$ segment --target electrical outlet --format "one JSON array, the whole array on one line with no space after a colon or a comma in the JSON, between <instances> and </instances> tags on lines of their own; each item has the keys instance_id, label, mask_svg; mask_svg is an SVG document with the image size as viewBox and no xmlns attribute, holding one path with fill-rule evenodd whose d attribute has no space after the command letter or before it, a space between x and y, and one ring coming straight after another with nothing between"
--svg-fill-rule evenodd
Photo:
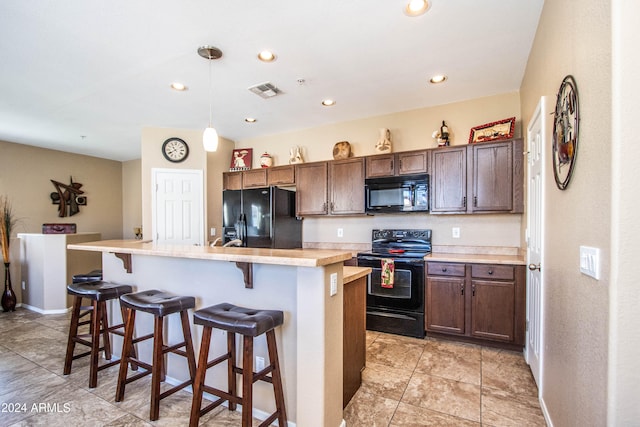
<instances>
[{"instance_id":1,"label":"electrical outlet","mask_svg":"<svg viewBox=\"0 0 640 427\"><path fill-rule=\"evenodd\" d=\"M26 282L23 280L21 284L22 290L26 290Z\"/></svg>"},{"instance_id":2,"label":"electrical outlet","mask_svg":"<svg viewBox=\"0 0 640 427\"><path fill-rule=\"evenodd\" d=\"M330 296L333 296L337 294L337 273L331 273L330 276Z\"/></svg>"},{"instance_id":3,"label":"electrical outlet","mask_svg":"<svg viewBox=\"0 0 640 427\"><path fill-rule=\"evenodd\" d=\"M264 369L265 367L265 361L264 357L256 356L256 371L258 371L258 372Z\"/></svg>"},{"instance_id":4,"label":"electrical outlet","mask_svg":"<svg viewBox=\"0 0 640 427\"><path fill-rule=\"evenodd\" d=\"M216 234L216 229L215 227L211 227L210 230L210 236L215 236Z\"/></svg>"},{"instance_id":5,"label":"electrical outlet","mask_svg":"<svg viewBox=\"0 0 640 427\"><path fill-rule=\"evenodd\" d=\"M453 227L452 230L452 237L455 238L460 238L460 228L458 227Z\"/></svg>"},{"instance_id":6,"label":"electrical outlet","mask_svg":"<svg viewBox=\"0 0 640 427\"><path fill-rule=\"evenodd\" d=\"M343 237L343 228L338 228L337 231L337 237Z\"/></svg>"}]
</instances>

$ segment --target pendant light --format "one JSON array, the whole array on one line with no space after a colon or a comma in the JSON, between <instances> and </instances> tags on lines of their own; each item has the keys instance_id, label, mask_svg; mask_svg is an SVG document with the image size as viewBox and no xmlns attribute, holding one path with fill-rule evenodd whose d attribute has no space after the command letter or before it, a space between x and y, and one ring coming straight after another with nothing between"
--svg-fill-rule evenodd
<instances>
[{"instance_id":1,"label":"pendant light","mask_svg":"<svg viewBox=\"0 0 640 427\"><path fill-rule=\"evenodd\" d=\"M218 135L216 130L212 126L212 87L211 66L211 62L222 57L222 51L218 48L206 45L208 46L203 46L198 49L198 54L209 61L209 126L204 130L203 137L203 143L205 151L213 152L217 150L218 142Z\"/></svg>"}]
</instances>

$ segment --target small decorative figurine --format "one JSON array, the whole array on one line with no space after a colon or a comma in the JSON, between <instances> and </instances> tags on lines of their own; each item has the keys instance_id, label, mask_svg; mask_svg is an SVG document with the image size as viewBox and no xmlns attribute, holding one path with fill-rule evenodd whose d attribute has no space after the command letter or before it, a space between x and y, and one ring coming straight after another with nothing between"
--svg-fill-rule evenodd
<instances>
[{"instance_id":1,"label":"small decorative figurine","mask_svg":"<svg viewBox=\"0 0 640 427\"><path fill-rule=\"evenodd\" d=\"M450 135L448 127L443 119L442 124L442 125L439 130L434 131L432 135L432 138L436 139L436 143L437 142L439 147L445 146L449 146L450 145L449 140L449 135Z\"/></svg>"},{"instance_id":2,"label":"small decorative figurine","mask_svg":"<svg viewBox=\"0 0 640 427\"><path fill-rule=\"evenodd\" d=\"M335 144L333 150L333 156L334 160L346 159L346 158L350 157L351 153L351 149L350 144L348 141L342 141Z\"/></svg>"},{"instance_id":3,"label":"small decorative figurine","mask_svg":"<svg viewBox=\"0 0 640 427\"><path fill-rule=\"evenodd\" d=\"M260 164L262 168L267 168L272 166L273 164L273 159L271 155L266 152L260 156Z\"/></svg>"},{"instance_id":4,"label":"small decorative figurine","mask_svg":"<svg viewBox=\"0 0 640 427\"><path fill-rule=\"evenodd\" d=\"M289 164L297 164L304 163L302 156L300 147L296 146L290 149L290 155Z\"/></svg>"},{"instance_id":5,"label":"small decorative figurine","mask_svg":"<svg viewBox=\"0 0 640 427\"><path fill-rule=\"evenodd\" d=\"M391 138L390 130L385 128L380 128L379 130L380 134L379 139L375 146L376 153L391 153L392 149Z\"/></svg>"}]
</instances>

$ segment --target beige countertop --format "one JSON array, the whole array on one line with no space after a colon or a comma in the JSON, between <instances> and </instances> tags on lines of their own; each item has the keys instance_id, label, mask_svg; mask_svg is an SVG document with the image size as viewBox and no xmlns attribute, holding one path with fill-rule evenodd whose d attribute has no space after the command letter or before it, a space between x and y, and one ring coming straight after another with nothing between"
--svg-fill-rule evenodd
<instances>
[{"instance_id":1,"label":"beige countertop","mask_svg":"<svg viewBox=\"0 0 640 427\"><path fill-rule=\"evenodd\" d=\"M223 261L241 262L308 267L317 267L342 262L351 258L351 253L346 251L323 249L269 249L234 247L218 247L183 245L158 244L151 241L131 240L106 240L67 245L68 249L90 251L171 257Z\"/></svg>"},{"instance_id":2,"label":"beige countertop","mask_svg":"<svg viewBox=\"0 0 640 427\"><path fill-rule=\"evenodd\" d=\"M525 265L526 263L524 256L518 255L488 254L480 254L450 253L434 252L424 257L425 261L451 262L468 263L481 263L500 264Z\"/></svg>"},{"instance_id":3,"label":"beige countertop","mask_svg":"<svg viewBox=\"0 0 640 427\"><path fill-rule=\"evenodd\" d=\"M343 283L346 284L354 281L362 277L364 277L371 273L372 269L368 267L344 266L343 269Z\"/></svg>"}]
</instances>

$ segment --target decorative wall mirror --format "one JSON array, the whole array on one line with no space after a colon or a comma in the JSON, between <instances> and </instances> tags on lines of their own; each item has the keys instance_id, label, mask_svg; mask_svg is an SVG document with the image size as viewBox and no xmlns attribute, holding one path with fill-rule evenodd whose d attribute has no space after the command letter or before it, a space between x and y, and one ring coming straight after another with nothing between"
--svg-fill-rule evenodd
<instances>
[{"instance_id":1,"label":"decorative wall mirror","mask_svg":"<svg viewBox=\"0 0 640 427\"><path fill-rule=\"evenodd\" d=\"M557 97L554 116L554 121L552 145L553 150L553 163L554 177L557 185L560 190L565 190L569 183L574 169L578 146L579 126L579 106L577 86L575 80L571 75L567 75L561 83Z\"/></svg>"}]
</instances>

